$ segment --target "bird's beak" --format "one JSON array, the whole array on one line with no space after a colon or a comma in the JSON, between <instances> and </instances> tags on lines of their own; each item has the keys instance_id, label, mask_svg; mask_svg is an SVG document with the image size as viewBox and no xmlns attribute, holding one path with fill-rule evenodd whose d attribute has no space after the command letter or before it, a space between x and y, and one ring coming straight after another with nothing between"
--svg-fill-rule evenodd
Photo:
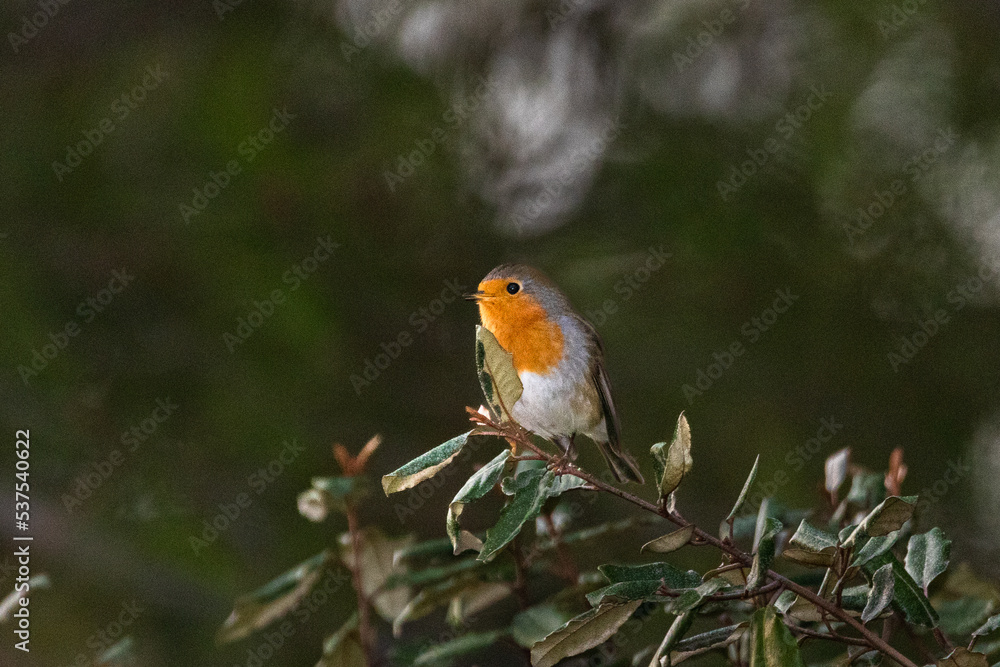
<instances>
[{"instance_id":1,"label":"bird's beak","mask_svg":"<svg viewBox=\"0 0 1000 667\"><path fill-rule=\"evenodd\" d=\"M482 290L478 290L478 291L471 293L463 295L466 300L475 301L479 301L485 298L486 294Z\"/></svg>"}]
</instances>

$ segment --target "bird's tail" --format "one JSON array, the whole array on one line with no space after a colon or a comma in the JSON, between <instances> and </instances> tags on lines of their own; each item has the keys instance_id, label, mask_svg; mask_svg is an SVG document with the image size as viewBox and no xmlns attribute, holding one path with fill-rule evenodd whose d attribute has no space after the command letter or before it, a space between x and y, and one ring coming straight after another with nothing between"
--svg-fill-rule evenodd
<instances>
[{"instance_id":1,"label":"bird's tail","mask_svg":"<svg viewBox=\"0 0 1000 667\"><path fill-rule=\"evenodd\" d=\"M616 446L609 442L597 442L598 446L615 478L620 482L636 482L640 484L644 483L644 479L635 460L625 451L620 446Z\"/></svg>"}]
</instances>

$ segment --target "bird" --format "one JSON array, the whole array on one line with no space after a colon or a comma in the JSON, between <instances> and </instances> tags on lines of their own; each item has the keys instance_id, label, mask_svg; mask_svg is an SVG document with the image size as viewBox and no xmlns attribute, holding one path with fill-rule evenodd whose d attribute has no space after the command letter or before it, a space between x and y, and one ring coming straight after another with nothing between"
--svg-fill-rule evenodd
<instances>
[{"instance_id":1,"label":"bird","mask_svg":"<svg viewBox=\"0 0 1000 667\"><path fill-rule=\"evenodd\" d=\"M511 417L524 428L557 444L569 458L575 457L574 438L579 433L592 440L600 450L616 480L643 483L643 477L636 462L621 445L619 422L605 365L603 344L594 326L575 311L567 298L543 272L530 266L515 264L501 264L488 273L467 298L476 302L483 327L493 334L500 346L511 355L511 361L524 389L510 410Z\"/></svg>"}]
</instances>

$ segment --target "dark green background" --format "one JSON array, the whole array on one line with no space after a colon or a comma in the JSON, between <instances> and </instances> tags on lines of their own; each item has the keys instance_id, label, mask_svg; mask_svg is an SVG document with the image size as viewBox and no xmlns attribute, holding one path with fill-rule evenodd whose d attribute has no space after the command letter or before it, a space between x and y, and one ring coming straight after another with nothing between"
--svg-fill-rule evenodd
<instances>
[{"instance_id":1,"label":"dark green background","mask_svg":"<svg viewBox=\"0 0 1000 667\"><path fill-rule=\"evenodd\" d=\"M347 61L341 47L354 34L343 6L252 0L219 17L210 2L89 3L72 0L16 54L5 40L0 73L0 195L2 343L3 507L12 507L14 429L31 428L33 569L49 574L53 587L32 595L33 636L30 660L12 650L6 625L0 651L4 664L68 665L129 600L145 608L131 631L143 665L239 665L258 638L218 649L212 640L236 598L333 542L344 523L311 524L297 514L294 499L314 475L333 474L332 442L356 450L376 431L385 439L370 465L375 478L466 428L464 407L481 403L473 362L474 306L456 300L420 332L410 316L431 304L452 279L469 288L500 261L526 261L550 273L583 313L613 299L618 310L600 324L626 442L649 474L648 446L669 436L681 409L692 422L696 468L680 494L685 513L710 528L728 509L758 452L765 481L790 468L786 458L832 416L844 427L777 495L787 502L813 502L826 454L849 445L860 464L882 470L893 447L904 446L911 472L903 489L915 494L940 479L950 460L973 455L974 434L997 412L1000 351L994 281L958 313L946 295L975 273L995 240L999 72L996 6L986 2L924 3L895 31L879 30L895 6L888 2L751 4L694 62L700 66L725 53L735 58L743 84L710 104L697 97L720 81L679 73L673 55L729 4L567 4L570 22L549 26L543 2L465 8L467 23L450 24L440 59L407 63L388 42L395 27ZM414 174L389 191L384 173L445 122L453 96L467 96L499 50L516 38L536 47L567 28L589 39L606 77L592 103L622 122L582 200L542 234L512 234L504 203L483 194L497 173L528 173L507 154L488 151L472 120L457 124ZM953 554L994 575L997 547L976 508L998 502L965 477L931 509L957 543ZM62 497L154 409L159 398L180 406L82 505L67 513ZM717 182L779 132L775 123L807 99L814 84L831 91L829 98L727 202L719 198ZM414 516L399 523L392 498L372 495L361 518L393 535L443 536L445 507L462 479L457 475ZM308 623L268 664L313 665L323 638L346 617L353 600L347 595ZM243 491L254 501L234 525L196 556L189 543L203 522ZM116 127L73 172L57 180L51 163L108 115ZM843 224L900 178L907 192L852 245ZM887 357L939 307L951 318L911 362L894 371ZM288 299L232 354L222 338L275 288ZM736 340L747 350L691 405L680 388ZM187 225L178 208L234 157L243 170ZM27 385L16 371L72 319L81 332ZM403 331L414 341L358 396L349 379ZM327 236L342 246L292 293L281 277ZM259 496L247 479L293 438L306 448ZM902 165L949 127L960 137L915 184ZM136 277L92 322L84 323L76 308L123 269ZM125 119L113 117L110 104L158 64L167 75ZM787 287L800 297L755 343L740 331ZM295 117L251 163L238 146L267 123L276 107ZM586 564L631 558L654 529L588 551ZM615 287L643 263L652 245L672 256L627 298ZM631 512L608 498L590 507L581 525ZM38 7L17 1L0 12L5 33ZM437 636L445 625L437 615L408 629L408 639ZM522 664L500 649L480 664ZM597 453L585 445L580 461L599 470ZM473 115L514 95L502 88ZM8 546L13 512L6 511L0 532ZM398 16L430 6L414 0ZM555 90L586 88L566 78Z\"/></svg>"}]
</instances>

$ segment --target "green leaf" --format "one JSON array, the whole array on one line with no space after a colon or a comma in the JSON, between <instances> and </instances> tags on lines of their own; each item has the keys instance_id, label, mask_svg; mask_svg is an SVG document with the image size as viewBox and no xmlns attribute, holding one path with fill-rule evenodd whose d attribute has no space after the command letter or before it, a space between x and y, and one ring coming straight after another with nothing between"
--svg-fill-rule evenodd
<instances>
[{"instance_id":1,"label":"green leaf","mask_svg":"<svg viewBox=\"0 0 1000 667\"><path fill-rule=\"evenodd\" d=\"M852 485L846 498L848 502L863 508L873 507L886 498L885 479L883 474L861 472L854 475L852 479Z\"/></svg>"},{"instance_id":2,"label":"green leaf","mask_svg":"<svg viewBox=\"0 0 1000 667\"><path fill-rule=\"evenodd\" d=\"M799 526L789 541L790 544L797 546L805 550L820 553L831 547L836 547L837 543L837 537L814 527L803 519Z\"/></svg>"},{"instance_id":3,"label":"green leaf","mask_svg":"<svg viewBox=\"0 0 1000 667\"><path fill-rule=\"evenodd\" d=\"M652 597L662 584L660 580L642 580L638 581L628 581L614 583L591 592L586 595L588 601L592 607L597 607L604 602L617 603L628 602L634 600L642 600Z\"/></svg>"},{"instance_id":4,"label":"green leaf","mask_svg":"<svg viewBox=\"0 0 1000 667\"><path fill-rule=\"evenodd\" d=\"M486 648L494 644L503 634L498 631L490 632L475 632L466 634L447 642L434 646L418 655L413 663L414 667L421 667L427 665L437 665L443 663L447 664L451 659Z\"/></svg>"},{"instance_id":5,"label":"green leaf","mask_svg":"<svg viewBox=\"0 0 1000 667\"><path fill-rule=\"evenodd\" d=\"M771 517L764 517L763 524L758 523L759 530L755 540L756 547L753 562L748 577L747 588L752 590L760 587L765 583L767 574L775 555L775 537L783 528L781 522Z\"/></svg>"},{"instance_id":6,"label":"green leaf","mask_svg":"<svg viewBox=\"0 0 1000 667\"><path fill-rule=\"evenodd\" d=\"M827 458L824 465L825 475L825 480L824 485L827 492L833 497L845 480L847 475L850 458L850 447L839 450Z\"/></svg>"},{"instance_id":7,"label":"green leaf","mask_svg":"<svg viewBox=\"0 0 1000 667\"><path fill-rule=\"evenodd\" d=\"M727 523L733 520L742 507L746 500L758 473L758 469L760 456L758 455L748 477L736 502L725 520Z\"/></svg>"},{"instance_id":8,"label":"green leaf","mask_svg":"<svg viewBox=\"0 0 1000 667\"><path fill-rule=\"evenodd\" d=\"M930 584L936 577L944 572L948 568L951 547L951 543L940 529L936 527L923 534L910 536L905 559L906 570L914 580L923 590L926 596Z\"/></svg>"},{"instance_id":9,"label":"green leaf","mask_svg":"<svg viewBox=\"0 0 1000 667\"><path fill-rule=\"evenodd\" d=\"M853 546L859 536L866 535L874 537L884 536L901 528L911 517L916 506L917 496L899 497L893 496L886 499L870 512L844 541L844 546Z\"/></svg>"},{"instance_id":10,"label":"green leaf","mask_svg":"<svg viewBox=\"0 0 1000 667\"><path fill-rule=\"evenodd\" d=\"M495 525L487 531L486 539L478 559L484 561L491 559L519 533L525 523L537 517L545 501L550 497L549 493L555 482L555 474L542 467L529 469L522 471L504 491L513 489L513 496L503 509Z\"/></svg>"},{"instance_id":11,"label":"green leaf","mask_svg":"<svg viewBox=\"0 0 1000 667\"><path fill-rule=\"evenodd\" d=\"M892 602L894 590L894 579L892 563L887 563L879 568L872 576L872 586L861 618L863 623L867 623L879 615Z\"/></svg>"},{"instance_id":12,"label":"green leaf","mask_svg":"<svg viewBox=\"0 0 1000 667\"><path fill-rule=\"evenodd\" d=\"M654 444L651 448L657 473L660 496L665 498L678 487L684 476L692 469L693 461L691 454L691 431L683 411L679 416L672 441L668 448L665 442Z\"/></svg>"},{"instance_id":13,"label":"green leaf","mask_svg":"<svg viewBox=\"0 0 1000 667\"><path fill-rule=\"evenodd\" d=\"M984 623L994 610L994 603L990 600L969 596L950 600L934 600L934 606L939 616L939 626L946 635L953 636L969 636Z\"/></svg>"},{"instance_id":14,"label":"green leaf","mask_svg":"<svg viewBox=\"0 0 1000 667\"><path fill-rule=\"evenodd\" d=\"M713 578L703 583L696 588L683 591L681 595L666 601L664 608L666 612L670 613L679 614L692 610L700 605L704 598L729 585L723 578Z\"/></svg>"},{"instance_id":15,"label":"green leaf","mask_svg":"<svg viewBox=\"0 0 1000 667\"><path fill-rule=\"evenodd\" d=\"M690 658L715 650L724 648L741 638L746 631L748 623L744 622L736 625L732 625L696 635L678 642L669 656L669 665L674 666Z\"/></svg>"},{"instance_id":16,"label":"green leaf","mask_svg":"<svg viewBox=\"0 0 1000 667\"><path fill-rule=\"evenodd\" d=\"M326 565L332 560L332 554L325 550L286 572L270 582L254 591L237 599L234 604L234 609L217 633L216 641L221 644L243 639L259 628L263 628L292 610L312 589L321 578Z\"/></svg>"},{"instance_id":17,"label":"green leaf","mask_svg":"<svg viewBox=\"0 0 1000 667\"><path fill-rule=\"evenodd\" d=\"M511 624L511 635L517 643L525 648L529 648L568 622L574 616L559 605L554 603L544 603L524 610L515 615Z\"/></svg>"},{"instance_id":18,"label":"green leaf","mask_svg":"<svg viewBox=\"0 0 1000 667\"><path fill-rule=\"evenodd\" d=\"M789 546L783 550L782 556L788 559L810 567L829 567L833 565L837 551L837 537L816 528L803 519L789 541Z\"/></svg>"},{"instance_id":19,"label":"green leaf","mask_svg":"<svg viewBox=\"0 0 1000 667\"><path fill-rule=\"evenodd\" d=\"M512 355L503 349L492 333L484 327L476 325L476 361L477 371L485 398L494 416L502 421L509 420L509 412L520 397L523 391L523 387L512 361Z\"/></svg>"},{"instance_id":20,"label":"green leaf","mask_svg":"<svg viewBox=\"0 0 1000 667\"><path fill-rule=\"evenodd\" d=\"M671 649L683 636L690 628L694 621L695 614L691 611L686 611L675 618L659 646L650 661L649 665L658 665L663 655L669 653Z\"/></svg>"},{"instance_id":21,"label":"green leaf","mask_svg":"<svg viewBox=\"0 0 1000 667\"><path fill-rule=\"evenodd\" d=\"M661 581L669 588L676 589L694 588L702 584L702 578L698 573L690 570L685 572L668 563L658 562L640 565L618 565L608 564L599 566L598 570L612 583L631 581L646 581L650 580Z\"/></svg>"},{"instance_id":22,"label":"green leaf","mask_svg":"<svg viewBox=\"0 0 1000 667\"><path fill-rule=\"evenodd\" d=\"M323 648L323 655L315 667L366 667L366 662L358 630L358 615L356 611L339 630L324 641Z\"/></svg>"},{"instance_id":23,"label":"green leaf","mask_svg":"<svg viewBox=\"0 0 1000 667\"><path fill-rule=\"evenodd\" d=\"M331 511L345 512L347 500L355 502L363 498L368 492L366 478L361 476L353 477L316 477L312 479L311 488L299 494L297 501L299 512L306 518L314 522L322 522Z\"/></svg>"},{"instance_id":24,"label":"green leaf","mask_svg":"<svg viewBox=\"0 0 1000 667\"><path fill-rule=\"evenodd\" d=\"M533 646L531 650L531 662L533 667L552 667L564 658L579 654L601 644L614 635L618 628L622 626L642 604L642 600L635 600L622 605L612 604L604 604L573 619Z\"/></svg>"},{"instance_id":25,"label":"green leaf","mask_svg":"<svg viewBox=\"0 0 1000 667\"><path fill-rule=\"evenodd\" d=\"M986 635L993 632L998 629L1000 629L1000 613L987 619L985 623L973 632L972 635L978 637Z\"/></svg>"},{"instance_id":26,"label":"green leaf","mask_svg":"<svg viewBox=\"0 0 1000 667\"><path fill-rule=\"evenodd\" d=\"M371 526L363 529L359 532L360 550L360 570L363 593L372 599L372 604L376 611L383 619L392 622L406 606L411 596L410 588L400 585L389 590L385 585L392 578L398 577L406 571L405 564L397 561L394 557L396 551L413 543L414 538L410 536L399 538L387 538L377 527ZM340 558L349 569L354 570L356 566L352 542L349 533L344 533L339 537Z\"/></svg>"},{"instance_id":27,"label":"green leaf","mask_svg":"<svg viewBox=\"0 0 1000 667\"><path fill-rule=\"evenodd\" d=\"M461 435L457 436L425 453L391 473L382 477L382 486L386 495L409 489L432 477L449 464L459 453L466 444L472 430Z\"/></svg>"},{"instance_id":28,"label":"green leaf","mask_svg":"<svg viewBox=\"0 0 1000 667\"><path fill-rule=\"evenodd\" d=\"M464 627L468 620L483 610L510 596L514 592L511 584L504 582L490 582L477 582L463 590L451 600L448 612L447 620L454 627Z\"/></svg>"},{"instance_id":29,"label":"green leaf","mask_svg":"<svg viewBox=\"0 0 1000 667\"><path fill-rule=\"evenodd\" d=\"M480 583L476 577L465 574L434 585L425 587L411 599L407 603L392 621L393 636L398 638L402 633L403 624L425 617L437 608L448 604L465 590Z\"/></svg>"},{"instance_id":30,"label":"green leaf","mask_svg":"<svg viewBox=\"0 0 1000 667\"><path fill-rule=\"evenodd\" d=\"M791 632L776 613L773 607L768 606L755 612L751 619L750 628L751 646L750 667L804 667L799 648Z\"/></svg>"},{"instance_id":31,"label":"green leaf","mask_svg":"<svg viewBox=\"0 0 1000 667\"><path fill-rule=\"evenodd\" d=\"M650 541L645 544L641 547L640 552L647 551L658 553L668 553L676 550L689 543L696 527L692 524Z\"/></svg>"},{"instance_id":32,"label":"green leaf","mask_svg":"<svg viewBox=\"0 0 1000 667\"><path fill-rule=\"evenodd\" d=\"M857 551L851 563L852 567L859 567L881 554L891 549L898 540L902 531L897 530L892 532L887 535L876 537L864 538L864 544Z\"/></svg>"},{"instance_id":33,"label":"green leaf","mask_svg":"<svg viewBox=\"0 0 1000 667\"><path fill-rule=\"evenodd\" d=\"M890 552L885 552L864 565L863 569L871 578L878 569L887 564L891 564L894 576L894 593L893 604L903 612L908 622L929 627L936 627L938 620L937 613L924 595L922 590L906 571L902 563Z\"/></svg>"},{"instance_id":34,"label":"green leaf","mask_svg":"<svg viewBox=\"0 0 1000 667\"><path fill-rule=\"evenodd\" d=\"M453 546L453 554L458 555L467 550L479 551L482 547L481 540L468 531L461 529L459 519L465 504L481 498L487 494L497 483L512 455L510 449L504 449L500 454L473 474L459 491L449 505L446 521L446 530Z\"/></svg>"},{"instance_id":35,"label":"green leaf","mask_svg":"<svg viewBox=\"0 0 1000 667\"><path fill-rule=\"evenodd\" d=\"M946 657L936 662L936 667L989 667L989 663L985 654L970 651L965 648L957 648Z\"/></svg>"}]
</instances>

